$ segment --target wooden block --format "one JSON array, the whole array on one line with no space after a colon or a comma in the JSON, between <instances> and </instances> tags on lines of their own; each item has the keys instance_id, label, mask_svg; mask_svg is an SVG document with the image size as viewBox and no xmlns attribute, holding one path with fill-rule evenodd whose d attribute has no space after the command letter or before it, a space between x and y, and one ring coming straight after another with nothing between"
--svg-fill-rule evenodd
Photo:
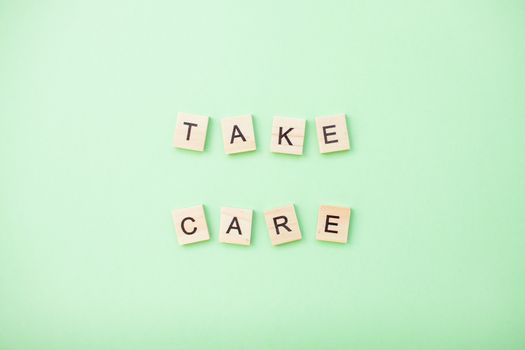
<instances>
[{"instance_id":1,"label":"wooden block","mask_svg":"<svg viewBox=\"0 0 525 350\"><path fill-rule=\"evenodd\" d=\"M339 115L316 117L316 124L318 141L319 143L320 153L327 153L346 150L350 149L348 133L346 123L346 116L343 114Z\"/></svg>"},{"instance_id":2,"label":"wooden block","mask_svg":"<svg viewBox=\"0 0 525 350\"><path fill-rule=\"evenodd\" d=\"M302 239L297 218L293 204L284 207L271 210L264 212L265 219L268 229L269 235L272 245L277 245Z\"/></svg>"},{"instance_id":3,"label":"wooden block","mask_svg":"<svg viewBox=\"0 0 525 350\"><path fill-rule=\"evenodd\" d=\"M219 241L223 243L227 243L243 245L250 245L251 236L252 214L252 209L243 209L222 207L221 210Z\"/></svg>"},{"instance_id":4,"label":"wooden block","mask_svg":"<svg viewBox=\"0 0 525 350\"><path fill-rule=\"evenodd\" d=\"M173 143L174 147L179 148L198 151L203 151L205 146L206 136L209 117L184 113L178 113L175 130Z\"/></svg>"},{"instance_id":5,"label":"wooden block","mask_svg":"<svg viewBox=\"0 0 525 350\"><path fill-rule=\"evenodd\" d=\"M349 223L350 219L351 209L346 207L328 206L322 205L319 210L316 236L317 240L341 243L346 243L348 238Z\"/></svg>"},{"instance_id":6,"label":"wooden block","mask_svg":"<svg viewBox=\"0 0 525 350\"><path fill-rule=\"evenodd\" d=\"M277 116L273 118L272 132L271 151L275 153L284 153L289 154L302 155L304 140L306 119L302 119L281 117Z\"/></svg>"},{"instance_id":7,"label":"wooden block","mask_svg":"<svg viewBox=\"0 0 525 350\"><path fill-rule=\"evenodd\" d=\"M173 210L172 216L178 241L180 245L184 245L197 242L210 240L209 234L203 206L199 205L194 207L178 209Z\"/></svg>"},{"instance_id":8,"label":"wooden block","mask_svg":"<svg viewBox=\"0 0 525 350\"><path fill-rule=\"evenodd\" d=\"M251 115L245 115L243 116L224 118L221 121L225 153L230 154L252 151L256 150L256 144L253 126L252 117Z\"/></svg>"}]
</instances>

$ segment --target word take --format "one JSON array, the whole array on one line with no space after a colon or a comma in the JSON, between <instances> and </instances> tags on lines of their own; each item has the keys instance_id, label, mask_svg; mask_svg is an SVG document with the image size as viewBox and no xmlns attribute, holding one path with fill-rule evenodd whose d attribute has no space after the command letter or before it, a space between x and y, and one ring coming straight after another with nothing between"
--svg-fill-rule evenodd
<instances>
[{"instance_id":1,"label":"word take","mask_svg":"<svg viewBox=\"0 0 525 350\"><path fill-rule=\"evenodd\" d=\"M298 155L302 155L305 135L306 119L279 117L274 117L272 126L271 149L272 153L282 153ZM223 118L221 124L225 154L233 154L257 150L254 129L251 114L242 116ZM173 143L176 148L188 149L202 152L205 146L208 122L209 117L184 113L178 113L175 130ZM350 148L345 114L317 117L315 121L320 153L327 153L346 150Z\"/></svg>"}]
</instances>

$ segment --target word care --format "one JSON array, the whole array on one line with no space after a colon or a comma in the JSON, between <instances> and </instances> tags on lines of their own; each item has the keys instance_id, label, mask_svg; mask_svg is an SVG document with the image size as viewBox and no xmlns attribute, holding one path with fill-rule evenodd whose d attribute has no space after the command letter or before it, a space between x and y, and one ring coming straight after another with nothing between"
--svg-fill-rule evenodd
<instances>
[{"instance_id":1,"label":"word care","mask_svg":"<svg viewBox=\"0 0 525 350\"><path fill-rule=\"evenodd\" d=\"M274 117L272 126L271 151L275 153L282 153L298 155L302 155L305 133L306 119L279 117ZM252 151L256 150L256 142L251 114L236 117L222 118L221 123L225 154L231 154ZM203 151L205 146L208 122L209 117L184 113L178 113L173 141L174 147L198 151ZM346 150L350 148L345 114L319 117L315 118L320 153L327 153Z\"/></svg>"},{"instance_id":2,"label":"word care","mask_svg":"<svg viewBox=\"0 0 525 350\"><path fill-rule=\"evenodd\" d=\"M172 216L179 245L184 245L209 240L209 233L204 211L204 207L200 205L195 207L178 209L173 210ZM229 208L221 208L219 242L242 245L250 245L253 210L249 209ZM351 209L346 207L326 206L320 206L318 216L316 235L317 240L343 243L347 243ZM283 207L267 211L264 214L270 240L273 246L294 241L301 240L302 236L293 204Z\"/></svg>"}]
</instances>

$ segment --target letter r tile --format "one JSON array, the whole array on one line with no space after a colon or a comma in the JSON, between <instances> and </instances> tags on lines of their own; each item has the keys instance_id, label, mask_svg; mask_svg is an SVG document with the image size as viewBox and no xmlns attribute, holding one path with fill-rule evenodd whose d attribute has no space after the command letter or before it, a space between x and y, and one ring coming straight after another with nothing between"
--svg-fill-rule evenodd
<instances>
[{"instance_id":1,"label":"letter r tile","mask_svg":"<svg viewBox=\"0 0 525 350\"><path fill-rule=\"evenodd\" d=\"M178 241L180 245L184 245L197 242L210 240L209 234L203 206L199 205L194 207L177 209L173 210L172 216Z\"/></svg>"},{"instance_id":2,"label":"letter r tile","mask_svg":"<svg viewBox=\"0 0 525 350\"><path fill-rule=\"evenodd\" d=\"M206 136L209 117L184 113L178 113L175 130L173 142L174 147L179 148L198 151L203 151L205 146Z\"/></svg>"},{"instance_id":3,"label":"letter r tile","mask_svg":"<svg viewBox=\"0 0 525 350\"><path fill-rule=\"evenodd\" d=\"M272 245L278 245L298 240L302 238L298 221L293 204L287 206L267 211L264 213L269 235Z\"/></svg>"}]
</instances>

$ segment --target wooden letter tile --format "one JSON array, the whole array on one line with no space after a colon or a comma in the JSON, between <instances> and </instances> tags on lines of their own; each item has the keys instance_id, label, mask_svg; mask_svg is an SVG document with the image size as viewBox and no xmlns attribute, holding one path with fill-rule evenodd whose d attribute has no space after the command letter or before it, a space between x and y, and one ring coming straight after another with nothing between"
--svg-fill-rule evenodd
<instances>
[{"instance_id":1,"label":"wooden letter tile","mask_svg":"<svg viewBox=\"0 0 525 350\"><path fill-rule=\"evenodd\" d=\"M183 245L197 242L209 240L209 234L203 206L199 205L194 207L178 209L173 210L172 216L178 241L180 245Z\"/></svg>"},{"instance_id":2,"label":"wooden letter tile","mask_svg":"<svg viewBox=\"0 0 525 350\"><path fill-rule=\"evenodd\" d=\"M223 243L227 243L243 245L250 245L251 236L252 214L252 209L243 209L222 207L221 210L220 224L219 241Z\"/></svg>"},{"instance_id":3,"label":"wooden letter tile","mask_svg":"<svg viewBox=\"0 0 525 350\"><path fill-rule=\"evenodd\" d=\"M278 245L289 242L295 241L301 239L301 232L293 204L287 206L267 211L264 213L269 235L272 245Z\"/></svg>"},{"instance_id":4,"label":"wooden letter tile","mask_svg":"<svg viewBox=\"0 0 525 350\"><path fill-rule=\"evenodd\" d=\"M340 115L316 117L316 124L318 141L319 143L320 153L327 153L345 150L349 150L350 149L348 133L346 123L346 116L342 114Z\"/></svg>"},{"instance_id":5,"label":"wooden letter tile","mask_svg":"<svg viewBox=\"0 0 525 350\"><path fill-rule=\"evenodd\" d=\"M252 115L244 115L244 116L224 118L221 121L225 153L229 154L238 153L256 150L256 145L252 119Z\"/></svg>"},{"instance_id":6,"label":"wooden letter tile","mask_svg":"<svg viewBox=\"0 0 525 350\"><path fill-rule=\"evenodd\" d=\"M273 117L271 151L275 153L285 153L289 154L302 155L303 149L305 130L305 126L306 120L304 119L277 117Z\"/></svg>"},{"instance_id":7,"label":"wooden letter tile","mask_svg":"<svg viewBox=\"0 0 525 350\"><path fill-rule=\"evenodd\" d=\"M178 113L175 130L173 143L174 147L179 148L198 151L203 151L205 145L208 122L209 117L184 113Z\"/></svg>"},{"instance_id":8,"label":"wooden letter tile","mask_svg":"<svg viewBox=\"0 0 525 350\"><path fill-rule=\"evenodd\" d=\"M341 243L346 243L348 238L349 223L350 219L351 209L346 207L326 206L320 206L318 217L318 220L316 236L317 240Z\"/></svg>"}]
</instances>

